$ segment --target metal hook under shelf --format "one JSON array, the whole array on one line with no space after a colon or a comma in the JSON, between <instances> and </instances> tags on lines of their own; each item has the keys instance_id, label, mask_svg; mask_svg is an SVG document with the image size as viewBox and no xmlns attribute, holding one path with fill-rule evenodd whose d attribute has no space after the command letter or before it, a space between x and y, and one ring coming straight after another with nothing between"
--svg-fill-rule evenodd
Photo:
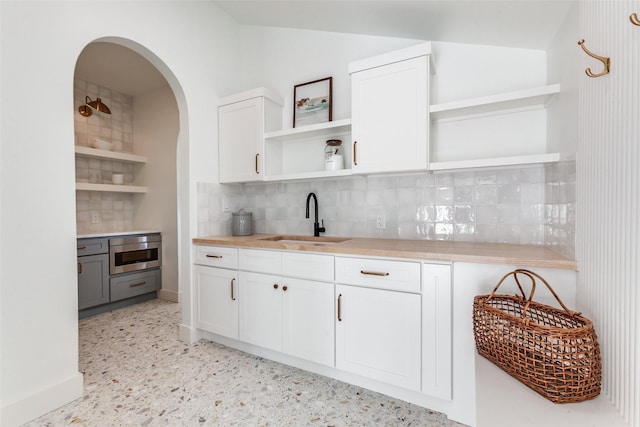
<instances>
[{"instance_id":1,"label":"metal hook under shelf","mask_svg":"<svg viewBox=\"0 0 640 427\"><path fill-rule=\"evenodd\" d=\"M632 13L629 18L630 18L631 23L637 26L640 26L640 20L637 15L636 13Z\"/></svg>"},{"instance_id":2,"label":"metal hook under shelf","mask_svg":"<svg viewBox=\"0 0 640 427\"><path fill-rule=\"evenodd\" d=\"M586 68L585 72L588 76L593 78L602 76L610 72L610 57L603 57L595 54L589 51L584 45L585 40L583 39L578 42L578 43L582 48L587 55L598 60L602 62L604 66L604 70L601 72L596 74L592 72L590 68Z\"/></svg>"}]
</instances>

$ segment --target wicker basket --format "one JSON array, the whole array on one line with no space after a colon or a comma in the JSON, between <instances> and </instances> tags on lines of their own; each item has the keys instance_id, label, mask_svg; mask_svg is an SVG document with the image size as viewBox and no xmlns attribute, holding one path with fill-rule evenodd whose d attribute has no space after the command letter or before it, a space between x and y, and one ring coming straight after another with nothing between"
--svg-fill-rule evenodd
<instances>
[{"instance_id":1,"label":"wicker basket","mask_svg":"<svg viewBox=\"0 0 640 427\"><path fill-rule=\"evenodd\" d=\"M473 315L474 336L478 353L532 389L551 401L557 403L579 402L593 398L600 393L602 369L599 345L592 322L578 313L568 310L547 282L537 274L528 270L517 269L504 276L489 295L479 295L474 298ZM548 288L565 311L533 301L537 278L542 281ZM509 296L495 293L509 275L513 277L522 295ZM531 293L527 299L518 277L528 277L531 282Z\"/></svg>"}]
</instances>

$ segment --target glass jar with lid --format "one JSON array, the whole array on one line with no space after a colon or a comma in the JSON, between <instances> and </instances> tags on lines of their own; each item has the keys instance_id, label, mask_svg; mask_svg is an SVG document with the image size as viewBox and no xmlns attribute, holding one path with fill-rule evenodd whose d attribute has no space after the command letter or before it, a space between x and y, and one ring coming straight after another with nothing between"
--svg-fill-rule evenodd
<instances>
[{"instance_id":1,"label":"glass jar with lid","mask_svg":"<svg viewBox=\"0 0 640 427\"><path fill-rule=\"evenodd\" d=\"M328 171L339 170L344 169L344 159L343 152L342 141L338 139L331 139L326 141L325 151L324 152L325 166L325 170Z\"/></svg>"}]
</instances>

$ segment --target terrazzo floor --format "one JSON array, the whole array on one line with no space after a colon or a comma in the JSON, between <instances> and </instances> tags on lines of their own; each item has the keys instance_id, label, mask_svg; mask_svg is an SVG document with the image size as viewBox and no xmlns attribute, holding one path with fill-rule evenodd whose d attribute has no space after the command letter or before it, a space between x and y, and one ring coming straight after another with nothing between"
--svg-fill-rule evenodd
<instances>
[{"instance_id":1,"label":"terrazzo floor","mask_svg":"<svg viewBox=\"0 0 640 427\"><path fill-rule=\"evenodd\" d=\"M147 302L82 320L79 324L80 350L79 370L84 373L84 397L31 422L28 426L291 426L461 426L439 413L354 386L254 356L203 340L189 346L178 339L180 308L178 304L157 300Z\"/></svg>"}]
</instances>

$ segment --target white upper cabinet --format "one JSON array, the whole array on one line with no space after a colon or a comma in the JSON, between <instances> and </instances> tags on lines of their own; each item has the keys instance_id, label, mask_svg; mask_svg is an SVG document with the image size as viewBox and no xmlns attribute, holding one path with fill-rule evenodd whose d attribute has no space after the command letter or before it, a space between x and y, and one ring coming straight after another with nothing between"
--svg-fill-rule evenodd
<instances>
[{"instance_id":1,"label":"white upper cabinet","mask_svg":"<svg viewBox=\"0 0 640 427\"><path fill-rule=\"evenodd\" d=\"M387 54L351 63L349 67L352 87L352 173L366 173L426 170L428 166L428 120L429 56L431 47L430 42Z\"/></svg>"},{"instance_id":2,"label":"white upper cabinet","mask_svg":"<svg viewBox=\"0 0 640 427\"><path fill-rule=\"evenodd\" d=\"M264 172L264 132L280 128L282 121L282 99L263 88L260 88L227 97L221 100L218 110L219 142L219 182L226 183L262 181Z\"/></svg>"}]
</instances>

